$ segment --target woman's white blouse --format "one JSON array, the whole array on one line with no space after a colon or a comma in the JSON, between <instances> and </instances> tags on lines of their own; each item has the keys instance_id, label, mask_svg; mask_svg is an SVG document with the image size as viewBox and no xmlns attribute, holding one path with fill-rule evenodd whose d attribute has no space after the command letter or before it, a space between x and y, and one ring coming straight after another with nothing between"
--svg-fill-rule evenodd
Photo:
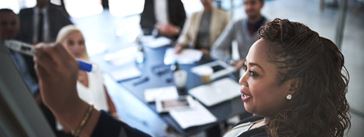
<instances>
[{"instance_id":1,"label":"woman's white blouse","mask_svg":"<svg viewBox=\"0 0 364 137\"><path fill-rule=\"evenodd\" d=\"M226 133L225 134L223 137L237 137L243 133L249 130L249 127L254 123L250 122L247 122L249 123L243 123L238 125L234 127Z\"/></svg>"},{"instance_id":2,"label":"woman's white blouse","mask_svg":"<svg viewBox=\"0 0 364 137\"><path fill-rule=\"evenodd\" d=\"M98 110L103 110L107 111L109 110L108 108L105 91L104 86L104 81L102 73L98 67L94 67L92 71L87 73L88 77L88 81L89 83L88 87L84 86L81 82L77 81L77 89L79 97L86 102L93 105Z\"/></svg>"}]
</instances>

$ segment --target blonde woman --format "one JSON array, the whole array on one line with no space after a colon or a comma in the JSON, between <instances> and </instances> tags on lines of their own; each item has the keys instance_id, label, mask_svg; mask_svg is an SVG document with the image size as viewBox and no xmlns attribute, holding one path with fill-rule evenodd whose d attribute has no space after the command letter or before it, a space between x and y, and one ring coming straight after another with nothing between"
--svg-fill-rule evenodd
<instances>
[{"instance_id":1,"label":"blonde woman","mask_svg":"<svg viewBox=\"0 0 364 137\"><path fill-rule=\"evenodd\" d=\"M117 116L115 107L110 97L104 84L102 73L99 69L95 68L92 72L88 72L80 71L78 73L77 86L78 94L82 100L94 105L96 109L100 110L104 110L109 112L115 117ZM57 39L56 38L57 43L61 43L71 54L75 58L84 60L89 61L89 58L86 50L85 41L81 31L77 27L70 25L62 28L58 34Z\"/></svg>"}]
</instances>

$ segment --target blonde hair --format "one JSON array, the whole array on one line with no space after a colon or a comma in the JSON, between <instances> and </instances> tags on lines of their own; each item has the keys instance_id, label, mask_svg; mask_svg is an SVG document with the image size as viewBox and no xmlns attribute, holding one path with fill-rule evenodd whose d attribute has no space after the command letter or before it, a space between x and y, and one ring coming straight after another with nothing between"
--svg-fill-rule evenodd
<instances>
[{"instance_id":1,"label":"blonde hair","mask_svg":"<svg viewBox=\"0 0 364 137\"><path fill-rule=\"evenodd\" d=\"M66 25L68 26L64 26L59 32L57 36L56 42L59 43L63 43L70 34L77 32L81 34L82 35L83 35L80 29L73 25ZM81 57L83 59L89 59L89 57L87 51L87 50L85 50ZM86 45L85 48L86 49Z\"/></svg>"}]
</instances>

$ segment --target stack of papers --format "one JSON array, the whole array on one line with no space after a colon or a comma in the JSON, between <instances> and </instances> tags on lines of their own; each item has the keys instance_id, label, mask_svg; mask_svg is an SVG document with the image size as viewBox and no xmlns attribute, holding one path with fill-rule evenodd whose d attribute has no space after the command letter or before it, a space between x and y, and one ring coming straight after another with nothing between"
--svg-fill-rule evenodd
<instances>
[{"instance_id":1,"label":"stack of papers","mask_svg":"<svg viewBox=\"0 0 364 137\"><path fill-rule=\"evenodd\" d=\"M120 69L113 71L110 73L111 77L117 81L127 80L130 79L135 78L141 76L141 72L139 70L134 64L130 64L125 66Z\"/></svg>"},{"instance_id":2,"label":"stack of papers","mask_svg":"<svg viewBox=\"0 0 364 137\"><path fill-rule=\"evenodd\" d=\"M212 114L202 105L197 101L195 100L191 100L191 108L187 109L177 110L172 110L171 109L170 114L181 127L181 128L185 129L190 127L203 125L215 122L217 121L217 118Z\"/></svg>"},{"instance_id":3,"label":"stack of papers","mask_svg":"<svg viewBox=\"0 0 364 137\"><path fill-rule=\"evenodd\" d=\"M121 66L126 65L135 61L138 50L138 48L137 46L133 46L131 47L125 48L115 52L106 54L104 57L104 60L110 63L115 66Z\"/></svg>"},{"instance_id":4,"label":"stack of papers","mask_svg":"<svg viewBox=\"0 0 364 137\"><path fill-rule=\"evenodd\" d=\"M186 110L191 109L191 103L193 100L191 96L180 96L180 97L172 99L157 99L156 102L156 108L157 112L161 113L168 112L175 110Z\"/></svg>"},{"instance_id":5,"label":"stack of papers","mask_svg":"<svg viewBox=\"0 0 364 137\"><path fill-rule=\"evenodd\" d=\"M164 60L164 64L168 65L173 63L176 62L180 64L191 64L198 61L202 59L203 53L201 51L193 49L184 49L180 54L176 54L174 48L168 48L165 54Z\"/></svg>"},{"instance_id":6,"label":"stack of papers","mask_svg":"<svg viewBox=\"0 0 364 137\"><path fill-rule=\"evenodd\" d=\"M145 100L148 102L153 102L157 100L170 99L178 98L178 93L176 87L172 86L167 86L169 87L162 87L158 88L146 89L144 93Z\"/></svg>"},{"instance_id":7,"label":"stack of papers","mask_svg":"<svg viewBox=\"0 0 364 137\"><path fill-rule=\"evenodd\" d=\"M165 37L157 37L157 38L153 36L142 36L144 37L140 37L142 38L140 39L143 44L144 45L151 48L156 48L163 47L167 45L170 45L172 41L169 39Z\"/></svg>"},{"instance_id":8,"label":"stack of papers","mask_svg":"<svg viewBox=\"0 0 364 137\"><path fill-rule=\"evenodd\" d=\"M225 78L214 82L210 84L197 87L190 90L189 93L200 101L207 106L212 106L217 104L234 98L240 96L240 85L236 82L229 78Z\"/></svg>"},{"instance_id":9,"label":"stack of papers","mask_svg":"<svg viewBox=\"0 0 364 137\"><path fill-rule=\"evenodd\" d=\"M115 52L106 54L103 58L103 59L111 64L111 65L116 66L119 68L119 69L112 71L109 73L113 79L117 80L115 81L120 81L135 78L141 76L141 73L135 64L135 60L138 52L138 47L134 45L135 46L127 47L129 48L124 48Z\"/></svg>"}]
</instances>

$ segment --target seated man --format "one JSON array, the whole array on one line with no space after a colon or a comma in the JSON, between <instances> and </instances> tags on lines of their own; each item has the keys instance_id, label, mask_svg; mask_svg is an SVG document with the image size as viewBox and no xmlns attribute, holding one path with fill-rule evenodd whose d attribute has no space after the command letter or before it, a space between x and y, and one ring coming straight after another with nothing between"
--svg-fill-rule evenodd
<instances>
[{"instance_id":1,"label":"seated man","mask_svg":"<svg viewBox=\"0 0 364 137\"><path fill-rule=\"evenodd\" d=\"M210 47L218 37L224 29L227 24L228 24L229 18L227 13L221 10L214 8L212 4L212 0L201 0L202 5L203 3L204 10L199 12L194 13L186 22L186 23L180 37L178 39L175 49L177 54L181 52L185 48L192 46L193 48L201 50L205 55L209 56Z\"/></svg>"},{"instance_id":2,"label":"seated man","mask_svg":"<svg viewBox=\"0 0 364 137\"><path fill-rule=\"evenodd\" d=\"M22 77L27 86L32 93L33 95L37 93L39 89L36 80L36 76L32 61L34 61L32 57L20 54L21 53L14 52L10 50L10 54L13 59L18 70L19 70ZM19 31L19 26L20 26L19 22L19 18L17 16L12 10L8 9L0 9L0 41L6 40L10 40L14 39ZM6 45L9 46L13 46L11 45Z\"/></svg>"},{"instance_id":3,"label":"seated man","mask_svg":"<svg viewBox=\"0 0 364 137\"><path fill-rule=\"evenodd\" d=\"M225 61L232 61L232 42L236 41L237 42L240 59L232 62L237 69L241 68L243 60L247 54L250 47L258 38L257 32L259 28L267 22L267 19L261 14L261 10L264 5L264 0L244 0L244 8L246 15L247 13L247 18L244 18L231 23L228 25L220 37L216 41L213 45L212 52L211 50L212 57Z\"/></svg>"},{"instance_id":4,"label":"seated man","mask_svg":"<svg viewBox=\"0 0 364 137\"><path fill-rule=\"evenodd\" d=\"M180 0L145 0L144 9L141 15L140 25L145 35L151 35L155 29L156 30L157 30L159 34L160 35L168 37L174 40L177 39L184 24L186 19L186 15L185 10L183 4Z\"/></svg>"},{"instance_id":5,"label":"seated man","mask_svg":"<svg viewBox=\"0 0 364 137\"><path fill-rule=\"evenodd\" d=\"M41 42L54 42L57 36L59 30L63 27L72 23L67 14L61 7L55 5L50 3L50 0L37 0L36 6L32 8L28 8L20 10L19 15L20 21L21 23L20 32L17 38L21 41L28 43L33 44Z\"/></svg>"}]
</instances>

